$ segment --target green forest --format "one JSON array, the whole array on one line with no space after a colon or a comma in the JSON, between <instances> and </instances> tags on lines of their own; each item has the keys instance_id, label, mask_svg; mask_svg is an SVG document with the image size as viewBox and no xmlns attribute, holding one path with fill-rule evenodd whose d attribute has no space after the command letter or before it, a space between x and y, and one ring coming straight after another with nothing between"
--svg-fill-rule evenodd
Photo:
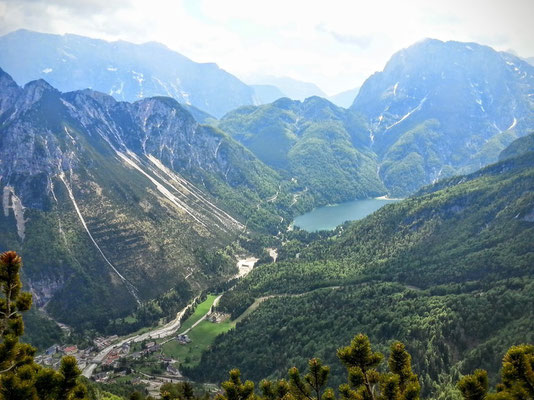
<instances>
[{"instance_id":1,"label":"green forest","mask_svg":"<svg viewBox=\"0 0 534 400\"><path fill-rule=\"evenodd\" d=\"M534 341L534 251L532 218L534 198L534 153L530 152L488 167L474 174L450 179L424 189L418 194L402 202L386 206L363 220L343 225L323 239L308 241L303 233L290 234L280 252L280 262L260 266L221 299L219 308L236 318L258 299L265 298L256 310L238 323L235 329L219 337L212 348L205 353L199 366L184 372L191 378L208 381L219 381L225 377L221 366L234 366L255 381L263 377L280 378L291 364L303 368L310 357L319 356L332 365L331 380L337 384L343 379L342 369L333 364L335 349L348 341L355 331L366 332L382 352L394 340L402 340L413 355L424 396L437 396L446 392L448 387L460 376L479 366L487 368L491 383L498 378L498 362L507 348L515 344Z\"/></svg>"},{"instance_id":2,"label":"green forest","mask_svg":"<svg viewBox=\"0 0 534 400\"><path fill-rule=\"evenodd\" d=\"M220 389L214 398L218 400L346 400L416 400L420 398L421 386L419 377L412 369L412 357L402 342L396 341L391 344L386 368L383 353L373 351L368 336L360 333L353 338L348 346L340 347L334 353L345 368L345 380L338 385L337 391L329 386L338 382L328 380L331 373L330 367L323 364L320 358L310 358L307 363L308 371L304 376L295 365L289 369L287 374L289 379L271 380L261 380L258 392L250 379L242 383L240 369L231 369L230 379L221 383ZM20 276L22 261L15 251L0 253L0 400L119 400L125 397L100 390L96 385L88 381L84 384L75 357L69 356L64 357L58 370L42 367L34 362L35 348L19 341L24 329L22 314L31 308L32 298L31 293L22 291ZM488 393L488 379L486 370L476 370L473 375L463 376L455 387L450 390L460 393L464 399L534 399L534 345L512 346L503 358L501 383L496 384L496 393ZM211 398L207 392L196 394L193 385L187 382L164 383L159 390L163 400L190 400ZM130 387L129 400L153 399Z\"/></svg>"}]
</instances>

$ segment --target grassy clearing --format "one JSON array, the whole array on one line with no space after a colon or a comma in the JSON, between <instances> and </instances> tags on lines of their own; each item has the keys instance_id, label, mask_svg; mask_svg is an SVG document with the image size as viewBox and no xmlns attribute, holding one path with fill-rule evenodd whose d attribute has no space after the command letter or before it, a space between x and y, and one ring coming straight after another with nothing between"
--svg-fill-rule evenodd
<instances>
[{"instance_id":1,"label":"grassy clearing","mask_svg":"<svg viewBox=\"0 0 534 400\"><path fill-rule=\"evenodd\" d=\"M163 347L163 353L177 360L181 366L194 366L199 363L203 351L207 350L214 341L217 336L231 329L236 325L232 322L214 323L207 321L202 321L188 333L188 335L192 341L190 343L183 345L174 340L167 342Z\"/></svg>"},{"instance_id":2,"label":"grassy clearing","mask_svg":"<svg viewBox=\"0 0 534 400\"><path fill-rule=\"evenodd\" d=\"M208 295L206 300L199 304L197 306L194 312L180 327L179 332L180 333L188 329L195 323L200 319L207 313L208 313L215 300L217 296L213 295Z\"/></svg>"}]
</instances>

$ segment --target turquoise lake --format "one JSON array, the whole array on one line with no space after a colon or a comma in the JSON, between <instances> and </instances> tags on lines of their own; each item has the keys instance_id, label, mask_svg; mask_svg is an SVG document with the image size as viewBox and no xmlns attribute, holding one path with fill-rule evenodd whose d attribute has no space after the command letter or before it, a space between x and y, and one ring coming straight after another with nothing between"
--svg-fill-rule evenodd
<instances>
[{"instance_id":1,"label":"turquoise lake","mask_svg":"<svg viewBox=\"0 0 534 400\"><path fill-rule=\"evenodd\" d=\"M388 199L377 198L373 199L356 200L317 208L307 213L297 217L293 222L293 225L307 231L331 230L346 221L350 221L362 219L385 205L399 201L398 199Z\"/></svg>"}]
</instances>

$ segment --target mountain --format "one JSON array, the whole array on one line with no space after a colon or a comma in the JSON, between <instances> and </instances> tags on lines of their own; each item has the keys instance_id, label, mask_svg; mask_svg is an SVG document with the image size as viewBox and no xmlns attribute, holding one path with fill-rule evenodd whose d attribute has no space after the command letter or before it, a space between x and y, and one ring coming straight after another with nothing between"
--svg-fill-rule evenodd
<instances>
[{"instance_id":1,"label":"mountain","mask_svg":"<svg viewBox=\"0 0 534 400\"><path fill-rule=\"evenodd\" d=\"M219 304L220 311L231 313L237 324L235 329L217 338L212 348L204 353L199 366L183 371L190 377L211 382L223 380L227 366L240 369L244 377L254 380L286 376L287 369L293 365L304 369L310 357L319 357L332 368L329 387L345 382L343 367L335 357L335 350L360 331L368 334L380 351L386 352L392 341L399 340L406 344L423 388L423 397L436 398L453 389L458 376L482 367L489 370L491 379L496 380L500 358L509 346L534 340L534 153L528 151L521 156L505 160L469 175L450 178L428 187L409 199L386 206L361 221L345 224L326 238L298 231L289 233L282 240L278 262L257 267L230 292L226 293Z\"/></svg>"},{"instance_id":2,"label":"mountain","mask_svg":"<svg viewBox=\"0 0 534 400\"><path fill-rule=\"evenodd\" d=\"M301 81L287 77L264 76L255 80L254 85L265 85L274 86L280 90L285 95L282 97L288 97L294 100L304 100L309 97L316 96L323 97L327 97L325 93L315 84Z\"/></svg>"},{"instance_id":3,"label":"mountain","mask_svg":"<svg viewBox=\"0 0 534 400\"><path fill-rule=\"evenodd\" d=\"M42 78L61 91L69 91L88 88L110 94L117 100L132 101L160 95L173 97L181 103L190 104L217 117L240 106L253 103L253 90L235 77L212 63L197 63L161 44L152 42L139 45L122 41L110 42L70 34L58 35L39 33L26 30L19 30L0 37L0 66L5 70L20 84Z\"/></svg>"},{"instance_id":4,"label":"mountain","mask_svg":"<svg viewBox=\"0 0 534 400\"><path fill-rule=\"evenodd\" d=\"M499 153L516 138L526 134L534 125L534 67L519 58L507 53L500 53L488 47L472 43L449 42L427 39L397 53L389 61L382 72L374 73L363 85L350 109L364 114L370 123L373 149L379 157L381 178L391 194L402 196L407 195L423 185L456 173L467 173L497 160Z\"/></svg>"},{"instance_id":5,"label":"mountain","mask_svg":"<svg viewBox=\"0 0 534 400\"><path fill-rule=\"evenodd\" d=\"M280 89L275 86L271 85L249 85L254 90L254 94L255 104L261 105L262 104L267 104L273 102L278 99L284 97L288 97Z\"/></svg>"},{"instance_id":6,"label":"mountain","mask_svg":"<svg viewBox=\"0 0 534 400\"><path fill-rule=\"evenodd\" d=\"M517 157L529 152L534 152L534 132L528 135L520 138L516 140L500 153L499 158L500 161L510 158Z\"/></svg>"},{"instance_id":7,"label":"mountain","mask_svg":"<svg viewBox=\"0 0 534 400\"><path fill-rule=\"evenodd\" d=\"M218 119L206 112L197 108L197 107L187 104L181 104L181 106L189 112L199 124L213 124Z\"/></svg>"},{"instance_id":8,"label":"mountain","mask_svg":"<svg viewBox=\"0 0 534 400\"><path fill-rule=\"evenodd\" d=\"M247 228L278 232L281 217L273 204L262 201L280 191L280 180L277 174L263 164L250 152L219 130L198 123L176 100L164 97L146 98L133 103L118 102L111 96L90 90L61 93L43 80L33 81L20 88L5 71L0 70L0 190L4 210L0 216L0 252L9 249L18 251L25 259L24 280L34 293L34 302L60 321L79 327L100 327L169 289L178 288L183 301L209 286L225 280L235 273L235 265L216 271L203 261L202 252L214 251L227 245Z\"/></svg>"},{"instance_id":9,"label":"mountain","mask_svg":"<svg viewBox=\"0 0 534 400\"><path fill-rule=\"evenodd\" d=\"M353 89L347 90L332 96L328 97L328 100L340 107L349 108L352 104L358 93L360 89L359 87Z\"/></svg>"},{"instance_id":10,"label":"mountain","mask_svg":"<svg viewBox=\"0 0 534 400\"><path fill-rule=\"evenodd\" d=\"M445 42L428 39L395 54L383 70L367 79L347 112L324 100L314 97L297 104L284 99L258 107L245 107L229 112L217 125L246 146L267 164L294 177L315 193L319 204L385 193L395 197L404 197L437 180L451 175L468 173L498 160L500 152L515 139L529 133L534 125L534 67L510 54L497 52L490 48L473 43ZM311 126L315 135L304 134ZM332 134L332 123L337 126Z\"/></svg>"},{"instance_id":11,"label":"mountain","mask_svg":"<svg viewBox=\"0 0 534 400\"><path fill-rule=\"evenodd\" d=\"M242 107L225 115L216 125L248 148L261 160L288 179L296 180L301 188L315 197L315 204L328 204L357 198L378 196L387 192L375 173L378 167L374 153L370 149L371 143L367 127L361 116L352 111L341 108L320 97L309 97L304 102L282 98L268 105Z\"/></svg>"}]
</instances>

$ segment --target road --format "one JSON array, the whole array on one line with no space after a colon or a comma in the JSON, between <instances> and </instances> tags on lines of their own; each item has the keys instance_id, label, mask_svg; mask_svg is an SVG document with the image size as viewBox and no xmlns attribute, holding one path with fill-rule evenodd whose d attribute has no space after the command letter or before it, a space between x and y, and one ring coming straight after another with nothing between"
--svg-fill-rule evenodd
<instances>
[{"instance_id":1,"label":"road","mask_svg":"<svg viewBox=\"0 0 534 400\"><path fill-rule=\"evenodd\" d=\"M113 349L121 347L124 343L139 342L144 340L162 338L174 334L179 328L181 324L181 319L188 307L192 307L198 298L197 296L193 301L176 314L175 319L163 326L142 334L137 335L124 338L104 348L93 358L93 362L85 367L82 373L85 377L90 378L96 368Z\"/></svg>"},{"instance_id":2,"label":"road","mask_svg":"<svg viewBox=\"0 0 534 400\"><path fill-rule=\"evenodd\" d=\"M205 320L210 312L209 311L205 314L197 321L190 327L181 333L182 334L186 334L194 328L200 323ZM212 307L214 307L218 305L219 301L222 296L222 294L215 298L212 304ZM172 338L160 343L162 344L166 343L171 340L172 340Z\"/></svg>"},{"instance_id":3,"label":"road","mask_svg":"<svg viewBox=\"0 0 534 400\"><path fill-rule=\"evenodd\" d=\"M144 340L163 338L175 334L181 326L181 318L189 307L192 307L199 297L196 297L185 307L181 311L177 313L175 318L170 322L162 326L141 334L136 335L120 339L112 344L103 349L94 357L92 362L85 367L82 372L83 376L90 378L97 367L113 349L120 348L124 343L140 342ZM239 271L233 278L241 278L251 271L258 259L253 257L242 259L238 259L237 266ZM206 318L207 314L200 318L187 332ZM217 305L222 295L219 295L214 301L213 306Z\"/></svg>"}]
</instances>

